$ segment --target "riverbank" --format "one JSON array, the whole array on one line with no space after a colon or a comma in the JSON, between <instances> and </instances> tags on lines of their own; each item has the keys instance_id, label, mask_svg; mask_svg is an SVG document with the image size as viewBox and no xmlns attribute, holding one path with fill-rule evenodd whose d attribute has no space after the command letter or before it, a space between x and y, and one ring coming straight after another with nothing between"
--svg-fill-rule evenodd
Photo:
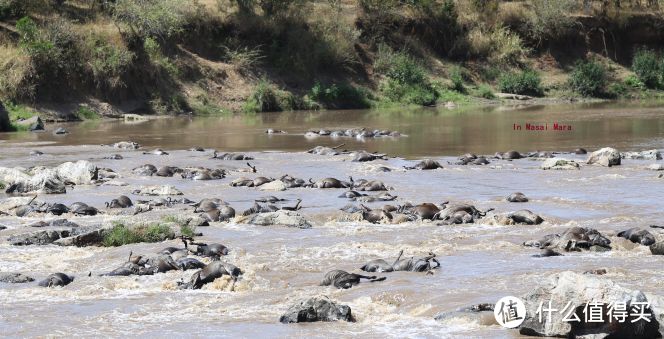
<instances>
[{"instance_id":1,"label":"riverbank","mask_svg":"<svg viewBox=\"0 0 664 339\"><path fill-rule=\"evenodd\" d=\"M589 1L590 7L582 8L582 1L568 0L552 2L534 0L515 2L491 1L376 2L366 1L298 1L276 6L265 0L259 3L226 1L201 1L189 8L181 8L176 1L144 2L122 1L115 7L104 7L84 1L70 0L59 4L44 0L4 1L0 10L0 100L17 111L37 111L50 120L69 120L87 116L117 116L124 113L213 115L275 111L400 107L411 106L496 104L496 92L534 96L545 101L601 99L661 99L664 68L661 56L661 9L650 4Z\"/></svg>"}]
</instances>

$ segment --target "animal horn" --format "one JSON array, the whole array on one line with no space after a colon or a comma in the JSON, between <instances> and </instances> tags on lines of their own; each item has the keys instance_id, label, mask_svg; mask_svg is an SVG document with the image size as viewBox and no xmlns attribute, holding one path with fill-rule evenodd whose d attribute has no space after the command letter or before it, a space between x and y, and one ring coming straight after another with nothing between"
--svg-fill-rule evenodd
<instances>
[{"instance_id":1,"label":"animal horn","mask_svg":"<svg viewBox=\"0 0 664 339\"><path fill-rule=\"evenodd\" d=\"M396 264L400 259L403 254L403 250L404 249L400 250L400 252L397 258L393 264L392 266L395 266Z\"/></svg>"}]
</instances>

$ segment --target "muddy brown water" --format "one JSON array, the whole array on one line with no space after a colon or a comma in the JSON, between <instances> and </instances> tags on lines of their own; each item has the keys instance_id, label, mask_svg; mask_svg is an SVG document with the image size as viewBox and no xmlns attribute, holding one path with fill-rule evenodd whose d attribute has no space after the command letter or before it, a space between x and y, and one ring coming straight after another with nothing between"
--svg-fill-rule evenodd
<instances>
[{"instance_id":1,"label":"muddy brown water","mask_svg":"<svg viewBox=\"0 0 664 339\"><path fill-rule=\"evenodd\" d=\"M398 110L386 112L300 112L237 117L153 120L134 124L107 122L63 124L72 134L56 137L49 132L0 134L0 167L48 165L83 159L114 169L129 186L78 186L64 195L41 195L40 201L69 203L82 200L100 208L111 199L130 192L141 185L171 184L192 200L220 196L238 210L247 209L255 198L267 195L304 200L301 212L314 226L306 230L274 226L265 227L233 223L218 223L197 229L204 234L200 241L225 243L232 251L225 260L242 268L246 274L231 292L228 280L220 279L198 291L178 291L175 282L189 279L194 270L137 277L97 277L122 264L129 252L151 254L166 246L179 246L178 241L110 247L9 246L7 236L30 231L28 224L54 216L0 217L7 229L0 231L0 271L22 272L39 279L59 270L77 276L68 287L44 289L33 283L18 285L0 284L0 333L7 337L50 336L119 337L129 335L147 337L181 336L246 337L519 337L517 332L471 318L453 317L443 322L434 320L435 315L480 302L494 302L504 296L525 294L551 273L607 268L607 277L630 289L640 289L661 306L664 284L664 262L647 249L614 236L621 230L663 223L664 202L660 199L664 180L644 167L663 160L625 160L621 166L607 168L587 165L576 171L542 171L537 160L493 161L489 166L462 166L447 164L464 152L491 154L509 149L567 151L580 146L590 150L607 145L623 150L664 149L664 109L651 104L555 106L523 109L443 110ZM466 202L501 213L527 208L546 219L538 226L499 226L484 222L468 225L436 226L426 222L394 225L335 221L339 208L351 201L339 197L343 189L318 190L301 188L266 193L255 188L231 187L227 184L238 177L279 176L287 173L300 178L349 177L382 180L400 198L395 202ZM387 273L385 282L365 283L347 290L316 286L327 270L336 269L358 272L361 265L375 258L394 258L402 248L408 257L436 253L443 266L432 275L405 272ZM553 258L532 258L538 252L519 244L576 225L595 228L612 239L613 251L605 253L575 253ZM249 152L260 173L233 172L223 180L196 182L178 178L138 177L130 169L144 164L243 169L244 162L210 159L211 149ZM281 325L278 318L292 303L314 295L325 295L350 306L358 322ZM360 127L398 130L408 137L359 140L303 137L309 128ZM334 145L346 142L346 148L385 152L396 157L369 163L351 163L349 155L319 156L301 152L316 145ZM131 216L115 211L93 217L67 217L82 225L107 224L114 220L156 221L165 215L192 215L192 210L180 207ZM572 132L513 131L513 124L556 123L572 125ZM399 168L427 156L443 163L446 168L432 171L403 171ZM146 146L140 151L124 151L101 145L128 139ZM510 204L503 197L518 190L530 197L529 203ZM141 153L158 146L170 152L166 157ZM262 132L267 128L285 129L289 134L268 136ZM372 170L378 164L397 169L386 174ZM124 160L101 159L113 153L123 154ZM185 151L195 145L207 148L205 153ZM565 153L564 157L584 162L585 157ZM27 155L33 148L45 152L41 157ZM664 231L651 229L662 240Z\"/></svg>"}]
</instances>

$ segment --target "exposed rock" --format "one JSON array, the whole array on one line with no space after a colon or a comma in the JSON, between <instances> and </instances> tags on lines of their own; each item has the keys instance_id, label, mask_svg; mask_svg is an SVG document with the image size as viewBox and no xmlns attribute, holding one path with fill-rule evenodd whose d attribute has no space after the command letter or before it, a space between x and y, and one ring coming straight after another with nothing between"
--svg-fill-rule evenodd
<instances>
[{"instance_id":1,"label":"exposed rock","mask_svg":"<svg viewBox=\"0 0 664 339\"><path fill-rule=\"evenodd\" d=\"M521 95L509 93L494 93L495 97L500 99L519 100L521 101L528 100L532 99L533 97L525 95Z\"/></svg>"},{"instance_id":2,"label":"exposed rock","mask_svg":"<svg viewBox=\"0 0 664 339\"><path fill-rule=\"evenodd\" d=\"M516 203L523 202L528 202L528 198L523 193L519 192L516 192L511 194L505 199L509 202L518 202Z\"/></svg>"},{"instance_id":3,"label":"exposed rock","mask_svg":"<svg viewBox=\"0 0 664 339\"><path fill-rule=\"evenodd\" d=\"M21 273L15 273L10 272L6 273L0 273L0 282L5 283L25 283L34 281L34 278L25 275Z\"/></svg>"},{"instance_id":4,"label":"exposed rock","mask_svg":"<svg viewBox=\"0 0 664 339\"><path fill-rule=\"evenodd\" d=\"M183 193L171 185L163 185L161 186L141 186L138 190L134 190L132 193L136 195L150 196L169 195L183 195Z\"/></svg>"},{"instance_id":5,"label":"exposed rock","mask_svg":"<svg viewBox=\"0 0 664 339\"><path fill-rule=\"evenodd\" d=\"M130 185L126 182L115 180L108 180L110 181L106 181L102 184L105 186L126 186Z\"/></svg>"},{"instance_id":6,"label":"exposed rock","mask_svg":"<svg viewBox=\"0 0 664 339\"><path fill-rule=\"evenodd\" d=\"M259 190L264 191L283 191L287 189L287 186L283 181L279 180L276 180L269 182L259 186Z\"/></svg>"},{"instance_id":7,"label":"exposed rock","mask_svg":"<svg viewBox=\"0 0 664 339\"><path fill-rule=\"evenodd\" d=\"M62 127L60 127L55 130L54 130L53 134L57 135L61 135L68 134L69 132L69 131Z\"/></svg>"},{"instance_id":8,"label":"exposed rock","mask_svg":"<svg viewBox=\"0 0 664 339\"><path fill-rule=\"evenodd\" d=\"M99 245L103 240L105 233L106 229L100 228L89 227L84 230L78 231L76 235L69 234L72 236L64 237L54 241L53 243L62 246L74 246L81 247Z\"/></svg>"},{"instance_id":9,"label":"exposed rock","mask_svg":"<svg viewBox=\"0 0 664 339\"><path fill-rule=\"evenodd\" d=\"M186 224L191 227L205 226L209 226L209 222L203 218L198 216L194 216L189 219Z\"/></svg>"},{"instance_id":10,"label":"exposed rock","mask_svg":"<svg viewBox=\"0 0 664 339\"><path fill-rule=\"evenodd\" d=\"M648 302L646 296L641 292L626 289L605 278L567 271L552 275L543 281L541 285L530 292L522 298L526 306L526 313L524 322L520 326L519 330L522 335L558 337L568 337L572 338L586 335L599 338L605 338L608 334L612 338L653 338L660 337L658 330L659 324L653 313L650 323L642 319L635 322L636 318L628 308L626 321L620 322L615 319L610 322L608 316L602 316L603 322L584 322L587 303L597 302L605 311L609 304L620 302L625 302L627 306L637 302ZM564 321L563 318L567 312L545 312L540 323L537 311L543 301L547 307L550 300L552 308L562 309L567 306L567 309L575 310L571 317L577 316L582 321L572 322ZM651 315L653 311L647 307L646 312Z\"/></svg>"},{"instance_id":11,"label":"exposed rock","mask_svg":"<svg viewBox=\"0 0 664 339\"><path fill-rule=\"evenodd\" d=\"M658 171L660 171L664 170L664 164L652 164L647 167L648 170Z\"/></svg>"},{"instance_id":12,"label":"exposed rock","mask_svg":"<svg viewBox=\"0 0 664 339\"><path fill-rule=\"evenodd\" d=\"M550 158L545 160L540 166L541 169L547 170L551 169L556 170L568 170L579 169L579 164L574 161L560 158Z\"/></svg>"},{"instance_id":13,"label":"exposed rock","mask_svg":"<svg viewBox=\"0 0 664 339\"><path fill-rule=\"evenodd\" d=\"M654 150L650 150L638 152L622 152L621 154L621 158L625 159L648 160L661 160L662 158L661 154L660 153L657 149L652 149Z\"/></svg>"},{"instance_id":14,"label":"exposed rock","mask_svg":"<svg viewBox=\"0 0 664 339\"><path fill-rule=\"evenodd\" d=\"M597 164L608 167L619 165L621 164L621 157L620 152L613 148L606 147L591 153L587 161L588 164Z\"/></svg>"},{"instance_id":15,"label":"exposed rock","mask_svg":"<svg viewBox=\"0 0 664 339\"><path fill-rule=\"evenodd\" d=\"M304 301L302 301L292 306L280 317L279 321L282 323L319 322L317 321L334 321L341 320L350 322L354 321L350 307L346 305L341 305L334 302L324 295L320 297L314 297Z\"/></svg>"},{"instance_id":16,"label":"exposed rock","mask_svg":"<svg viewBox=\"0 0 664 339\"><path fill-rule=\"evenodd\" d=\"M0 132L3 132L8 131L11 129L11 125L9 117L9 115L2 102L0 100Z\"/></svg>"},{"instance_id":17,"label":"exposed rock","mask_svg":"<svg viewBox=\"0 0 664 339\"><path fill-rule=\"evenodd\" d=\"M292 211L280 210L275 212L261 213L252 215L251 218L248 222L250 224L264 226L279 225L291 227L306 228L311 228L311 224L301 215L299 213Z\"/></svg>"},{"instance_id":18,"label":"exposed rock","mask_svg":"<svg viewBox=\"0 0 664 339\"><path fill-rule=\"evenodd\" d=\"M41 166L33 168L28 171L18 168L12 168L0 167L0 180L9 184L8 193L34 193L57 194L66 193L65 183L77 184L91 184L93 180L97 180L98 171L97 167L89 161L80 161L74 162L66 162L54 168L49 168Z\"/></svg>"},{"instance_id":19,"label":"exposed rock","mask_svg":"<svg viewBox=\"0 0 664 339\"><path fill-rule=\"evenodd\" d=\"M16 235L9 237L8 241L12 245L20 246L27 245L45 245L50 244L61 238L65 238L70 236L70 230L45 230L43 231L33 232L29 233Z\"/></svg>"},{"instance_id":20,"label":"exposed rock","mask_svg":"<svg viewBox=\"0 0 664 339\"><path fill-rule=\"evenodd\" d=\"M135 150L140 148L141 147L138 143L129 141L121 141L111 145L115 148L129 150Z\"/></svg>"},{"instance_id":21,"label":"exposed rock","mask_svg":"<svg viewBox=\"0 0 664 339\"><path fill-rule=\"evenodd\" d=\"M33 116L33 117L26 119L19 120L14 122L15 125L26 127L29 131L33 131L44 130L44 124L40 117L38 116Z\"/></svg>"}]
</instances>

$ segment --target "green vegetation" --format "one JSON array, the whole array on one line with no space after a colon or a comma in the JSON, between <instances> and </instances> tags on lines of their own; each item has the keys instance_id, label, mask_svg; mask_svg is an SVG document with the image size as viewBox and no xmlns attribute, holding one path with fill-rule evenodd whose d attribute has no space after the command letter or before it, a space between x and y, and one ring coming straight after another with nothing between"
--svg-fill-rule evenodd
<instances>
[{"instance_id":1,"label":"green vegetation","mask_svg":"<svg viewBox=\"0 0 664 339\"><path fill-rule=\"evenodd\" d=\"M82 120L95 120L100 118L100 115L95 111L86 106L82 106L77 110L76 115L77 117Z\"/></svg>"},{"instance_id":2,"label":"green vegetation","mask_svg":"<svg viewBox=\"0 0 664 339\"><path fill-rule=\"evenodd\" d=\"M450 101L457 103L473 102L473 97L493 99L492 87L504 92L542 96L545 83L550 95L567 95L566 89L586 97L634 97L655 96L664 89L664 65L660 43L647 36L639 37L640 46L625 38L632 32L646 32L664 26L664 8L660 1L594 0L467 0L329 0L196 0L183 5L182 0L0 0L0 100L37 106L54 102L84 103L92 100L116 105L128 101L142 103L154 114L176 114L190 112L202 115L306 109L335 109L414 105L434 105ZM596 60L604 69L585 63L572 67L578 59ZM637 51L630 61L622 51ZM81 118L90 119L90 112L77 112Z\"/></svg>"},{"instance_id":3,"label":"green vegetation","mask_svg":"<svg viewBox=\"0 0 664 339\"><path fill-rule=\"evenodd\" d=\"M543 89L541 85L541 79L539 74L532 70L526 70L516 73L504 73L499 79L498 83L499 89L503 92L524 95L539 96L543 95Z\"/></svg>"},{"instance_id":4,"label":"green vegetation","mask_svg":"<svg viewBox=\"0 0 664 339\"><path fill-rule=\"evenodd\" d=\"M162 224L140 225L130 226L120 223L115 223L111 229L103 235L102 245L108 247L115 247L133 243L148 242L158 242L173 238L175 235L169 226Z\"/></svg>"},{"instance_id":5,"label":"green vegetation","mask_svg":"<svg viewBox=\"0 0 664 339\"><path fill-rule=\"evenodd\" d=\"M664 59L659 58L657 54L654 51L646 49L642 49L637 51L633 58L632 69L642 84L649 88L657 88L664 85Z\"/></svg>"},{"instance_id":6,"label":"green vegetation","mask_svg":"<svg viewBox=\"0 0 664 339\"><path fill-rule=\"evenodd\" d=\"M585 97L597 97L602 96L607 85L607 71L603 65L596 61L588 60L590 61L578 61L570 75L569 84L573 91Z\"/></svg>"}]
</instances>

